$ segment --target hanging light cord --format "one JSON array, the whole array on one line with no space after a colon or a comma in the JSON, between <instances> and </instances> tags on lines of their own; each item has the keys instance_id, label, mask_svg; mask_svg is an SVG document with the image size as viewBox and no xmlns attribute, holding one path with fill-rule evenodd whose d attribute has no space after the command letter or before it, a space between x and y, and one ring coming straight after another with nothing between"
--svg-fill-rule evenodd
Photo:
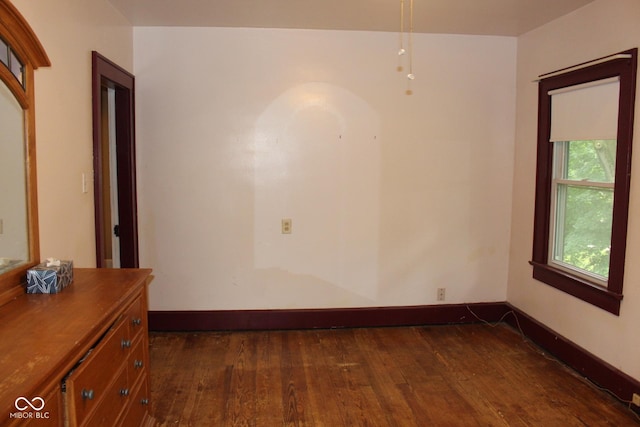
<instances>
[{"instance_id":1,"label":"hanging light cord","mask_svg":"<svg viewBox=\"0 0 640 427\"><path fill-rule=\"evenodd\" d=\"M415 79L415 75L413 73L413 15L413 10L414 0L410 0L410 9L409 32L408 38L409 58L409 74L406 76L411 80Z\"/></svg>"},{"instance_id":2,"label":"hanging light cord","mask_svg":"<svg viewBox=\"0 0 640 427\"><path fill-rule=\"evenodd\" d=\"M405 25L405 0L400 0L400 22L399 45L398 55L402 56L408 53L409 70L408 71L407 77L410 81L415 79L415 75L413 73L413 22L414 4L414 0L409 0L409 29L407 37L408 41L407 50L404 49ZM398 66L398 71L402 71L402 66Z\"/></svg>"},{"instance_id":3,"label":"hanging light cord","mask_svg":"<svg viewBox=\"0 0 640 427\"><path fill-rule=\"evenodd\" d=\"M404 0L400 0L400 25L399 42L399 46L398 55L402 55L405 53L404 44Z\"/></svg>"}]
</instances>

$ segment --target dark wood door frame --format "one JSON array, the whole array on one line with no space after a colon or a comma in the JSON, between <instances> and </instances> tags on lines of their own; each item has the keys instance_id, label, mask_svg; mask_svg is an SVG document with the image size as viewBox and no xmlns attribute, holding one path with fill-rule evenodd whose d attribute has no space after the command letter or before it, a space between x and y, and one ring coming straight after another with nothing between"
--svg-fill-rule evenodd
<instances>
[{"instance_id":1,"label":"dark wood door frame","mask_svg":"<svg viewBox=\"0 0 640 427\"><path fill-rule=\"evenodd\" d=\"M138 248L137 204L136 179L134 90L135 86L134 76L119 66L94 51L92 55L92 103L93 125L94 183L96 250L97 267L104 267L104 241L112 236L106 236L104 230L103 195L102 120L101 88L105 86L115 89L116 129L116 143L119 219L120 253L121 268L135 268L139 267Z\"/></svg>"}]
</instances>

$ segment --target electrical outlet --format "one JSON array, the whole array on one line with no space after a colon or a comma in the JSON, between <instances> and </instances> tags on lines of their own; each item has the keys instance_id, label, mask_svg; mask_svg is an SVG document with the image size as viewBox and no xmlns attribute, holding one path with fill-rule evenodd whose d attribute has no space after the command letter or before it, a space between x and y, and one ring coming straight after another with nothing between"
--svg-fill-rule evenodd
<instances>
[{"instance_id":1,"label":"electrical outlet","mask_svg":"<svg viewBox=\"0 0 640 427\"><path fill-rule=\"evenodd\" d=\"M634 393L633 392L632 399L632 403L636 406L640 407L640 394Z\"/></svg>"},{"instance_id":2,"label":"electrical outlet","mask_svg":"<svg viewBox=\"0 0 640 427\"><path fill-rule=\"evenodd\" d=\"M281 228L282 235L283 234L291 234L292 232L292 220L290 219L282 219Z\"/></svg>"},{"instance_id":3,"label":"electrical outlet","mask_svg":"<svg viewBox=\"0 0 640 427\"><path fill-rule=\"evenodd\" d=\"M437 291L437 300L440 301L444 301L445 299L445 288L438 288Z\"/></svg>"}]
</instances>

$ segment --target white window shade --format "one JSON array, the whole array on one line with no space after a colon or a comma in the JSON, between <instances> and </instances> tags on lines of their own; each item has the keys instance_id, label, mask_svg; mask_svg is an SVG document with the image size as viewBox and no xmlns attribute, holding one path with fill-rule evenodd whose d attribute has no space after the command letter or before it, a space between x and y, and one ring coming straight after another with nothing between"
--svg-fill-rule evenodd
<instances>
[{"instance_id":1,"label":"white window shade","mask_svg":"<svg viewBox=\"0 0 640 427\"><path fill-rule=\"evenodd\" d=\"M619 102L619 78L615 77L579 85L571 86L548 92L551 98L551 118L550 141L595 140L617 139L618 110Z\"/></svg>"}]
</instances>

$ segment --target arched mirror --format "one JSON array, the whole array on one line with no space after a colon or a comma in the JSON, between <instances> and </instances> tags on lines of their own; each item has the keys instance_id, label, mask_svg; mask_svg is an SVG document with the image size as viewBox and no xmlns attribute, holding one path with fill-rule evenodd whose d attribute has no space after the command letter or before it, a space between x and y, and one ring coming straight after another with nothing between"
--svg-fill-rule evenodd
<instances>
[{"instance_id":1,"label":"arched mirror","mask_svg":"<svg viewBox=\"0 0 640 427\"><path fill-rule=\"evenodd\" d=\"M49 66L50 62L42 46L28 24L14 6L7 0L0 0L0 306L24 291L22 284L26 281L26 270L39 262L35 150L35 121L34 70L42 66Z\"/></svg>"}]
</instances>

